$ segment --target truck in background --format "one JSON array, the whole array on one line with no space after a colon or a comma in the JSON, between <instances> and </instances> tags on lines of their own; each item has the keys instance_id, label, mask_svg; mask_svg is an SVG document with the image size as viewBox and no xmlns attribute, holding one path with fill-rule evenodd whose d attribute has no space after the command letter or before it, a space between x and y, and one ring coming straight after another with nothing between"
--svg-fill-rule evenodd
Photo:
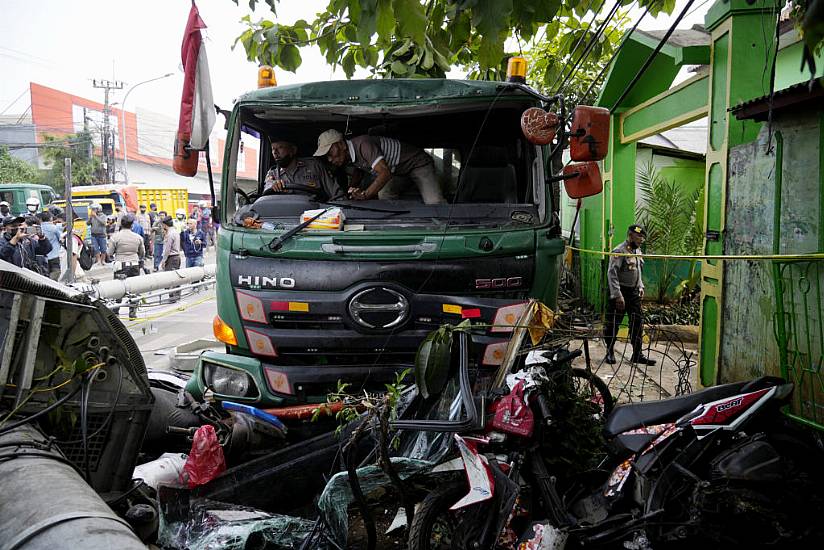
<instances>
[{"instance_id":1,"label":"truck in background","mask_svg":"<svg viewBox=\"0 0 824 550\"><path fill-rule=\"evenodd\" d=\"M73 229L76 234L85 240L90 238L90 234L88 224L90 206L95 203L100 204L102 213L107 216L115 212L114 208L115 204L113 200L109 199L92 199L84 198L82 199L72 199L72 205L74 212ZM53 205L65 210L66 206L66 200L61 199L53 201Z\"/></svg>"},{"instance_id":2,"label":"truck in background","mask_svg":"<svg viewBox=\"0 0 824 550\"><path fill-rule=\"evenodd\" d=\"M57 196L53 188L47 185L41 184L22 182L17 183L12 183L0 184L0 201L5 201L9 203L12 214L17 215L22 215L27 213L26 204L26 200L31 197L36 197L40 202L41 208L45 209L46 205L50 204Z\"/></svg>"},{"instance_id":3,"label":"truck in background","mask_svg":"<svg viewBox=\"0 0 824 550\"><path fill-rule=\"evenodd\" d=\"M169 188L135 184L125 185L120 185L90 185L78 186L73 189L72 196L79 199L111 199L115 204L128 209L135 213L138 209L139 205L155 203L159 209L171 214L180 207L189 212L188 193L187 188Z\"/></svg>"}]
</instances>

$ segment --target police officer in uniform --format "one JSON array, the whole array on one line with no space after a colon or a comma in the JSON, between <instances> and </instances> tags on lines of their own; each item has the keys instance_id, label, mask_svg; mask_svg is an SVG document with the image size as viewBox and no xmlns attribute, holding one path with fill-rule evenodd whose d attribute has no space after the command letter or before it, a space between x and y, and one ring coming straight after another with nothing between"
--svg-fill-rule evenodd
<instances>
[{"instance_id":1,"label":"police officer in uniform","mask_svg":"<svg viewBox=\"0 0 824 550\"><path fill-rule=\"evenodd\" d=\"M297 158L297 147L285 134L272 139L271 147L274 164L267 173L264 183L263 195L296 193L309 195L320 201L324 201L338 198L342 195L335 179L329 172L321 159L311 157Z\"/></svg>"},{"instance_id":2,"label":"police officer in uniform","mask_svg":"<svg viewBox=\"0 0 824 550\"><path fill-rule=\"evenodd\" d=\"M134 216L126 213L121 219L121 231L116 231L108 242L108 254L114 259L114 276L118 280L141 275L141 265L145 257L145 247L143 238L131 230L135 220ZM129 307L129 317L132 319L136 318L136 307Z\"/></svg>"},{"instance_id":3,"label":"police officer in uniform","mask_svg":"<svg viewBox=\"0 0 824 550\"><path fill-rule=\"evenodd\" d=\"M607 351L605 361L610 364L615 364L614 347L618 330L625 314L629 314L629 335L633 351L631 362L647 365L653 365L657 362L642 355L642 333L643 321L641 303L644 293L644 287L642 279L642 269L644 261L641 255L640 247L646 239L645 229L636 223L628 227L627 240L614 249L612 253L631 254L627 256L610 256L607 276L609 291L609 300L606 317L605 336Z\"/></svg>"}]
</instances>

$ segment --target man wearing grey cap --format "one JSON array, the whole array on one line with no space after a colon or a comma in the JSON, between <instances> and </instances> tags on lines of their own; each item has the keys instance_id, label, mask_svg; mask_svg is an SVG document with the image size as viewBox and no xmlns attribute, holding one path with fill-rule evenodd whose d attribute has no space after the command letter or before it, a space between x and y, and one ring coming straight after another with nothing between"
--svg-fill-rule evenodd
<instances>
[{"instance_id":1,"label":"man wearing grey cap","mask_svg":"<svg viewBox=\"0 0 824 550\"><path fill-rule=\"evenodd\" d=\"M610 364L615 364L614 347L618 329L626 313L629 317L629 336L633 350L631 362L647 365L653 365L657 362L642 355L642 344L643 320L641 303L644 293L642 274L643 261L640 248L646 237L646 231L641 225L633 224L628 227L627 239L611 252L624 255L610 257L607 275L609 291L609 300L606 317L605 336L607 351L605 361Z\"/></svg>"},{"instance_id":2,"label":"man wearing grey cap","mask_svg":"<svg viewBox=\"0 0 824 550\"><path fill-rule=\"evenodd\" d=\"M349 189L350 197L355 200L386 199L399 198L406 184L407 179L415 183L425 204L439 204L445 202L435 171L432 158L421 149L389 137L363 135L345 139L341 132L331 129L320 134L314 157L326 157L331 164L340 167L351 164L365 173L370 173L375 177L365 190L358 187L359 179L354 179Z\"/></svg>"}]
</instances>

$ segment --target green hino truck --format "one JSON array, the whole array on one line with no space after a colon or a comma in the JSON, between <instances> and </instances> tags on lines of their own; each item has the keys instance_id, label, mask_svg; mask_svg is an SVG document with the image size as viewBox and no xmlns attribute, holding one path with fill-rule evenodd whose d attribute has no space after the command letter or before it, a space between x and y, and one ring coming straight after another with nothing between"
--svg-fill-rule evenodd
<instances>
[{"instance_id":1,"label":"green hino truck","mask_svg":"<svg viewBox=\"0 0 824 550\"><path fill-rule=\"evenodd\" d=\"M541 105L540 95L521 84L437 79L320 82L259 89L239 98L229 116L218 207L221 224L217 240L217 316L214 320L215 336L226 345L225 353L204 353L188 387L196 395L210 388L218 398L269 407L322 402L340 380L368 389L381 389L400 370L413 365L416 349L428 333L442 324L470 319L481 324L512 325L527 298L535 297L553 308L556 304L560 263L564 249L549 168L549 146L536 146L525 138L520 124L524 110ZM350 200L346 194L351 174L342 169L333 174L342 194L325 202L298 189L264 195L265 174L275 165L270 143L285 134L297 147L297 157L312 157L321 133L334 128L347 138L366 135L392 138L424 150L431 158L446 202L426 205L413 185L396 200ZM501 362L510 331L503 325L473 336L473 364L492 370ZM238 168L244 136L261 140L256 182L238 178ZM337 225L317 224L293 231L313 211L327 212Z\"/></svg>"}]
</instances>

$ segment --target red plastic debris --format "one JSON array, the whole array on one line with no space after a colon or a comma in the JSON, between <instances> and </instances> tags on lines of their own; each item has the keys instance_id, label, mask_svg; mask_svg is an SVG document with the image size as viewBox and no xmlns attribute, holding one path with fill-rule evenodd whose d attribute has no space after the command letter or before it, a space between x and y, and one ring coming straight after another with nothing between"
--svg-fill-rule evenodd
<instances>
[{"instance_id":1,"label":"red plastic debris","mask_svg":"<svg viewBox=\"0 0 824 550\"><path fill-rule=\"evenodd\" d=\"M218 441L214 427L210 425L204 425L197 429L194 435L191 450L184 466L182 477L182 481L187 484L190 489L207 483L227 469L223 450Z\"/></svg>"},{"instance_id":2,"label":"red plastic debris","mask_svg":"<svg viewBox=\"0 0 824 550\"><path fill-rule=\"evenodd\" d=\"M493 405L494 411L494 416L491 424L494 429L525 437L531 436L534 425L534 416L531 410L524 400L524 394L523 381L518 381L512 390L510 394L506 395Z\"/></svg>"}]
</instances>

